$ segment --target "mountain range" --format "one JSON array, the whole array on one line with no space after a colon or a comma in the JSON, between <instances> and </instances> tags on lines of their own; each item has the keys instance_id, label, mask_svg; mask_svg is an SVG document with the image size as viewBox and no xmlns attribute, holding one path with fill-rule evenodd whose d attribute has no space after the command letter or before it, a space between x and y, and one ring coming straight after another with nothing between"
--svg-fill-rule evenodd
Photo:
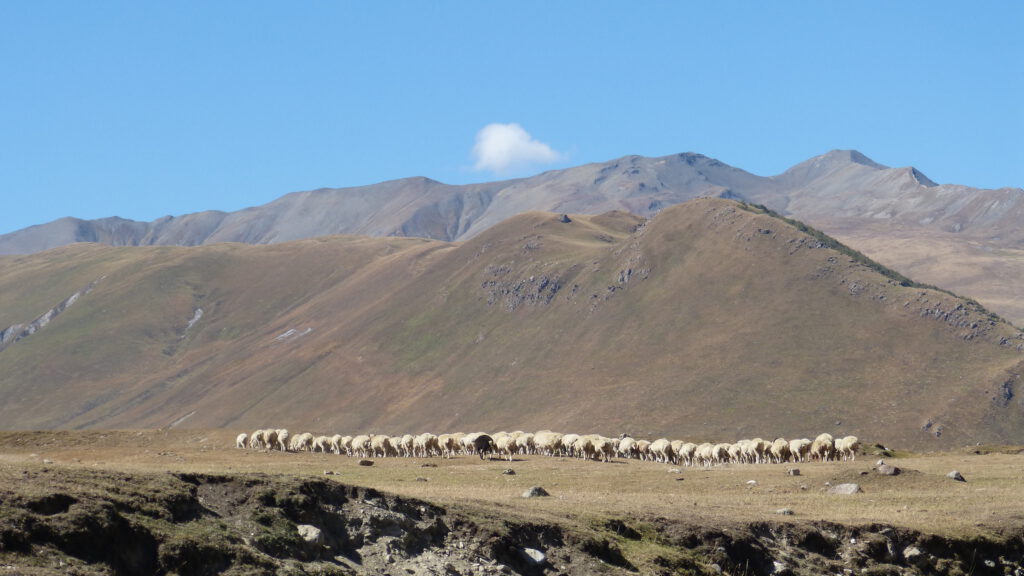
<instances>
[{"instance_id":1,"label":"mountain range","mask_svg":"<svg viewBox=\"0 0 1024 576\"><path fill-rule=\"evenodd\" d=\"M699 198L659 209L650 219L619 210L597 215L529 211L477 231L467 222L463 240L335 235L264 245L221 243L190 247L75 244L28 255L0 257L0 428L274 427L335 433L542 429L730 441L745 437L809 436L826 431L919 450L980 443L1023 443L1024 333L976 303L914 282L810 227L749 203L723 198ZM607 179L625 182L656 162L635 158L606 171ZM698 157L675 157L664 162L698 162L741 181L749 176Z\"/></svg>"},{"instance_id":2,"label":"mountain range","mask_svg":"<svg viewBox=\"0 0 1024 576\"><path fill-rule=\"evenodd\" d=\"M96 242L117 246L179 245L192 246L226 242L270 244L335 234L418 237L448 241L468 240L512 216L533 210L594 215L618 209L648 218L669 206L700 197L732 198L762 205L815 226L907 276L974 298L1016 323L1024 326L1024 299L1019 286L1024 286L1024 190L1015 187L992 190L937 184L912 167L888 168L857 152L836 150L800 163L780 175L760 177L703 155L688 153L656 158L634 156L543 173L529 178L456 186L418 177L353 188L323 189L289 194L267 204L230 213L209 211L141 223L116 217L97 220L64 219L0 235L0 254L28 254L77 242Z\"/></svg>"}]
</instances>

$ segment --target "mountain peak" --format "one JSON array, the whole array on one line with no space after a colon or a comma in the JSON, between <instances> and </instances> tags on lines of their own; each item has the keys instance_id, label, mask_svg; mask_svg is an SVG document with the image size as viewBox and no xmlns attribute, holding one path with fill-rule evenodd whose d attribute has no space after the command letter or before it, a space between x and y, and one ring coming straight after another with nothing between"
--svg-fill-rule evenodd
<instances>
[{"instance_id":1,"label":"mountain peak","mask_svg":"<svg viewBox=\"0 0 1024 576\"><path fill-rule=\"evenodd\" d=\"M846 164L853 163L879 169L884 169L888 167L877 163L865 155L856 150L850 149L849 150L835 149L825 154L811 159L811 162L818 161L833 164Z\"/></svg>"},{"instance_id":2,"label":"mountain peak","mask_svg":"<svg viewBox=\"0 0 1024 576\"><path fill-rule=\"evenodd\" d=\"M822 155L816 156L794 166L777 176L773 177L776 181L791 185L804 185L817 179L828 176L837 171L854 166L861 166L876 170L883 170L889 168L875 162L863 154L855 150L840 150L836 149Z\"/></svg>"}]
</instances>

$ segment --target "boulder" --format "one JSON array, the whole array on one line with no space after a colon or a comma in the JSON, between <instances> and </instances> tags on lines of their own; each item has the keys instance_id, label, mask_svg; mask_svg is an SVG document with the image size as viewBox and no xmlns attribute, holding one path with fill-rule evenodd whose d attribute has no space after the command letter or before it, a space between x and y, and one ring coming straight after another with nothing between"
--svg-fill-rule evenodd
<instances>
[{"instance_id":1,"label":"boulder","mask_svg":"<svg viewBox=\"0 0 1024 576\"><path fill-rule=\"evenodd\" d=\"M850 495L864 492L859 485L855 483L843 483L829 488L828 492L832 494Z\"/></svg>"},{"instance_id":2,"label":"boulder","mask_svg":"<svg viewBox=\"0 0 1024 576\"><path fill-rule=\"evenodd\" d=\"M880 475L887 476L893 476L901 474L901 468L884 463L875 467L876 472Z\"/></svg>"},{"instance_id":3,"label":"boulder","mask_svg":"<svg viewBox=\"0 0 1024 576\"><path fill-rule=\"evenodd\" d=\"M531 564L535 566L542 565L546 560L546 555L542 551L531 548L523 548L521 551L524 558Z\"/></svg>"},{"instance_id":4,"label":"boulder","mask_svg":"<svg viewBox=\"0 0 1024 576\"><path fill-rule=\"evenodd\" d=\"M947 477L960 482L966 482L966 480L959 471L953 470L946 475Z\"/></svg>"},{"instance_id":5,"label":"boulder","mask_svg":"<svg viewBox=\"0 0 1024 576\"><path fill-rule=\"evenodd\" d=\"M534 486L525 491L522 495L523 498L544 497L551 495L543 488L539 486Z\"/></svg>"},{"instance_id":6,"label":"boulder","mask_svg":"<svg viewBox=\"0 0 1024 576\"><path fill-rule=\"evenodd\" d=\"M903 556L906 562L913 564L917 564L926 558L925 553L915 546L910 546L903 550Z\"/></svg>"},{"instance_id":7,"label":"boulder","mask_svg":"<svg viewBox=\"0 0 1024 576\"><path fill-rule=\"evenodd\" d=\"M794 515L794 513L792 509L788 508L782 508L775 511L776 514L789 516Z\"/></svg>"},{"instance_id":8,"label":"boulder","mask_svg":"<svg viewBox=\"0 0 1024 576\"><path fill-rule=\"evenodd\" d=\"M310 544L322 544L323 540L323 536L321 530L315 526L302 524L297 526L297 529L300 536L304 541Z\"/></svg>"},{"instance_id":9,"label":"boulder","mask_svg":"<svg viewBox=\"0 0 1024 576\"><path fill-rule=\"evenodd\" d=\"M374 464L375 463L371 460L361 459L358 463L359 466L373 466Z\"/></svg>"}]
</instances>

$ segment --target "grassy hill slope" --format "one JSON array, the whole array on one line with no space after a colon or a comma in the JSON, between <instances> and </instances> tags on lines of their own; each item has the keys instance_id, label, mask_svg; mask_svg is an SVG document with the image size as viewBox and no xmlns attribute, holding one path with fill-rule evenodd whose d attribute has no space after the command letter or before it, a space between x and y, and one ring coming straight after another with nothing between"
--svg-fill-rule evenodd
<instances>
[{"instance_id":1,"label":"grassy hill slope","mask_svg":"<svg viewBox=\"0 0 1024 576\"><path fill-rule=\"evenodd\" d=\"M27 322L94 281L96 286L45 327L0 351L0 425L4 428L159 427L168 425L247 428L269 425L318 430L395 432L550 428L730 440L746 436L809 435L827 431L919 447L980 442L1024 442L1024 408L1019 401L1022 333L973 303L885 276L877 265L777 217L729 200L702 199L665 209L648 222L624 213L574 217L568 223L549 213L523 213L461 244L390 238L332 237L266 246L227 244L189 248L108 248L82 244L26 257L0 259L0 327Z\"/></svg>"}]
</instances>

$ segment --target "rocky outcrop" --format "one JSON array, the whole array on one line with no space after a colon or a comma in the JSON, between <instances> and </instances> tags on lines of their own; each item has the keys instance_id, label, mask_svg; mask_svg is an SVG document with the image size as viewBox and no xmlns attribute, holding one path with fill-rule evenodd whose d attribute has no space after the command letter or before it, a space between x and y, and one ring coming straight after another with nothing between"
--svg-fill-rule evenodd
<instances>
[{"instance_id":1,"label":"rocky outcrop","mask_svg":"<svg viewBox=\"0 0 1024 576\"><path fill-rule=\"evenodd\" d=\"M48 324L59 315L74 304L82 297L88 294L103 279L100 278L67 298L56 306L27 324L15 324L0 332L0 352L15 343L34 334Z\"/></svg>"},{"instance_id":2,"label":"rocky outcrop","mask_svg":"<svg viewBox=\"0 0 1024 576\"><path fill-rule=\"evenodd\" d=\"M739 573L755 575L880 574L1019 574L1024 552L1024 533L1009 534L996 541L985 537L947 538L886 525L850 526L826 522L801 522L790 518L744 524L701 526L663 518L613 519L587 527L492 513L461 505L458 510L327 480L262 475L128 474L84 469L25 469L21 482L0 488L0 552L9 571L43 565L62 566L59 572L82 574L276 574L496 575L673 574Z\"/></svg>"}]
</instances>

